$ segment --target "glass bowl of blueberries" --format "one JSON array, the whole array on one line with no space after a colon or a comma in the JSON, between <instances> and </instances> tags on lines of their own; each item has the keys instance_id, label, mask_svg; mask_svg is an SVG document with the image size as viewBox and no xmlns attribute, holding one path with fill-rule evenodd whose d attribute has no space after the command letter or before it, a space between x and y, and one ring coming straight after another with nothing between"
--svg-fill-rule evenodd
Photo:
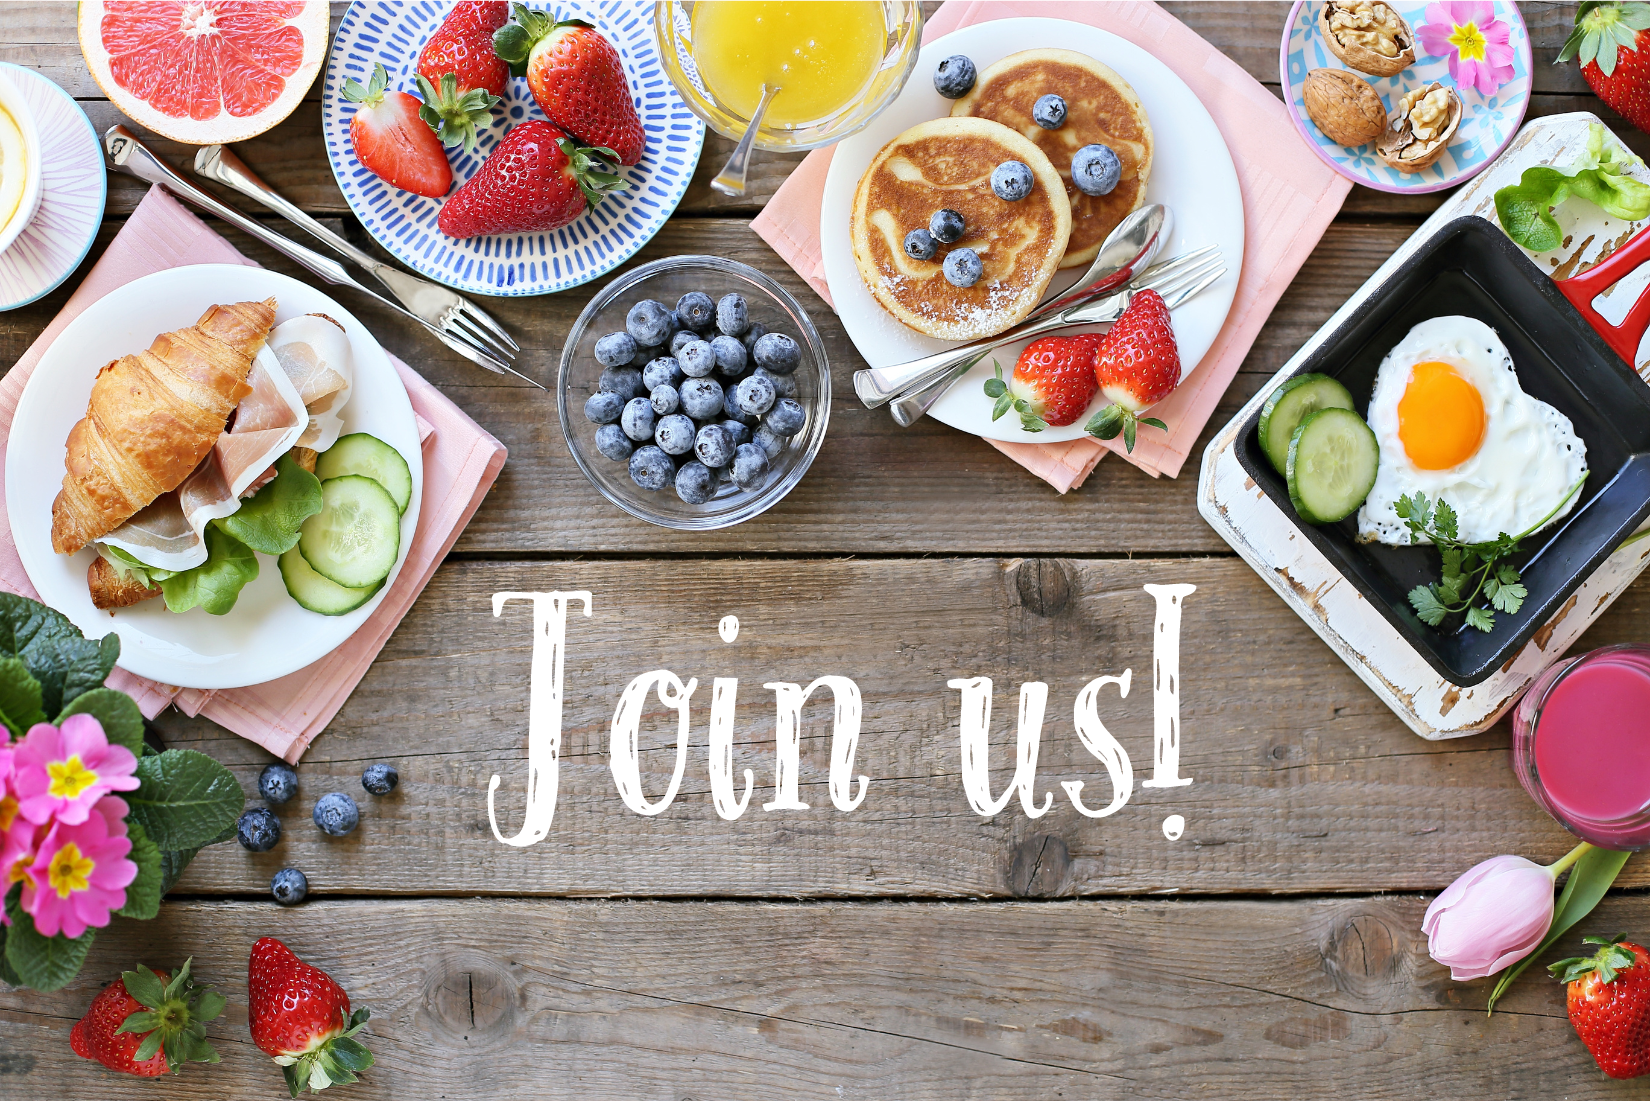
<instances>
[{"instance_id":1,"label":"glass bowl of blueberries","mask_svg":"<svg viewBox=\"0 0 1650 1101\"><path fill-rule=\"evenodd\" d=\"M687 255L658 260L630 270L607 285L584 309L565 341L559 368L558 409L565 440L578 466L608 501L641 520L678 530L709 531L742 523L775 505L801 480L825 439L831 395L829 365L823 342L803 307L783 287L756 269L715 255Z\"/></svg>"}]
</instances>

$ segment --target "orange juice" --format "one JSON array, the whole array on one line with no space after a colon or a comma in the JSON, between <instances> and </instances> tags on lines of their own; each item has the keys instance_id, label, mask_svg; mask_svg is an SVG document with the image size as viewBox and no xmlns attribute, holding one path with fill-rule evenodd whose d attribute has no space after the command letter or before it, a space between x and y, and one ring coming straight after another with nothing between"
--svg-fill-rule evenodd
<instances>
[{"instance_id":1,"label":"orange juice","mask_svg":"<svg viewBox=\"0 0 1650 1101\"><path fill-rule=\"evenodd\" d=\"M816 123L858 99L876 72L888 43L882 4L873 0L699 0L691 10L693 60L707 88L731 112L748 119L759 102L764 83L782 89L768 106L764 126L793 127Z\"/></svg>"}]
</instances>

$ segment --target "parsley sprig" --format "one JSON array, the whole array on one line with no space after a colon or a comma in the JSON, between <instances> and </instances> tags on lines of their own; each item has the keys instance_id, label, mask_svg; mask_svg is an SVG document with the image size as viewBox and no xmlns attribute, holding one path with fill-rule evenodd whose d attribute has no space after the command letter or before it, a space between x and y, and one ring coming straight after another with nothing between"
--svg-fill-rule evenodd
<instances>
[{"instance_id":1,"label":"parsley sprig","mask_svg":"<svg viewBox=\"0 0 1650 1101\"><path fill-rule=\"evenodd\" d=\"M1494 628L1496 611L1515 614L1528 594L1518 570L1508 559L1520 552L1520 541L1547 525L1579 491L1586 478L1585 473L1547 515L1516 537L1501 533L1494 541L1467 543L1458 538L1458 515L1441 496L1435 503L1423 493L1402 495L1393 508L1407 525L1411 545L1425 538L1439 547L1442 561L1441 580L1413 588L1407 596L1419 619L1436 628L1450 614L1464 613L1466 625L1487 633Z\"/></svg>"}]
</instances>

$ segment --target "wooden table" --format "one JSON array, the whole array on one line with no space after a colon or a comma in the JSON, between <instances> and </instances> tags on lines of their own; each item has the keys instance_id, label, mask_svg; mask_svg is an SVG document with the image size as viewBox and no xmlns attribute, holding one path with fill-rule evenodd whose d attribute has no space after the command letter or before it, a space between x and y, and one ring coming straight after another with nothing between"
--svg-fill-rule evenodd
<instances>
[{"instance_id":1,"label":"wooden table","mask_svg":"<svg viewBox=\"0 0 1650 1101\"><path fill-rule=\"evenodd\" d=\"M343 1098L918 1098L1618 1096L1570 1032L1559 986L1532 972L1487 1020L1484 983L1458 984L1428 958L1419 923L1430 893L1477 860L1506 851L1551 861L1573 842L1517 789L1505 732L1428 744L1403 727L1205 525L1194 508L1195 469L1161 482L1108 458L1080 491L1060 497L980 441L928 421L907 431L855 401L848 381L861 362L829 310L748 228L798 157L758 156L751 198L729 201L706 186L732 144L712 136L685 202L633 263L689 251L725 254L765 270L804 300L829 344L837 387L829 437L807 479L770 514L716 535L671 534L631 520L598 498L565 451L552 397L479 371L355 297L345 299L384 341L510 447L510 462L455 549L348 703L305 757L280 848L258 856L227 843L202 852L153 923L115 921L70 989L0 992L0 1095L33 1098L277 1097L281 1078L246 1033L245 955L256 936L278 935L373 1009L374 1071ZM991 675L998 685L993 777L1007 783L1015 685L1040 678L1052 689L1037 786L1105 777L1071 732L1067 703L1089 678L1133 668L1136 690L1105 715L1137 763L1150 760L1152 604L1143 584L1195 583L1184 608L1182 789L1142 790L1112 818L1084 819L1062 799L1046 817L974 815L961 789L954 676ZM801 792L813 809L717 818L706 783L703 700L713 676L741 678L735 765L757 771L756 804L771 797L774 713L762 683L850 674L866 695L859 769L874 778L864 806L842 814L825 797L830 724L811 704L802 742ZM187 955L231 1000L211 1034L225 1061L160 1085L117 1077L69 1053L66 1030L101 986L134 961L171 965ZM1357 189L1279 305L1208 428L1222 424L1440 200ZM530 624L525 606L492 617L494 591L591 590L596 614L571 626L559 805L549 838L526 850L498 844L487 825L487 784L500 774L507 833L517 828L524 782ZM703 692L681 796L661 817L636 816L614 794L606 729L623 683L650 667L699 678ZM316 92L291 119L239 150L256 172L309 211L365 241L326 168ZM121 119L83 67L68 4L0 8L0 58L36 67L80 98L99 130ZM1171 3L1168 7L1276 92L1278 39L1288 5ZM1591 97L1575 66L1552 64L1574 15L1571 4L1528 4L1538 90L1530 114L1597 110L1642 153L1650 144ZM488 303L519 335L542 378L595 284L559 295ZM210 724L169 713L158 720L167 743L212 753L254 790L266 753ZM60 308L79 276L40 303L0 316L0 363L13 363ZM361 828L344 840L325 839L306 818L326 790L354 791L365 805ZM1650 585L1622 596L1582 646L1641 638ZM1632 893L1611 899L1583 931L1650 930L1650 903ZM642 779L656 798L675 758L661 723L647 730ZM309 874L311 901L281 910L268 897L270 874L288 864ZM143 194L134 180L112 176L106 226L88 268ZM401 789L387 800L360 796L361 767L383 759L400 767ZM250 257L287 273L293 266L220 224ZM717 639L717 619L732 612L744 623L737 646ZM1621 885L1650 885L1650 866L1633 863ZM1160 829L1171 812L1188 823L1178 842Z\"/></svg>"}]
</instances>

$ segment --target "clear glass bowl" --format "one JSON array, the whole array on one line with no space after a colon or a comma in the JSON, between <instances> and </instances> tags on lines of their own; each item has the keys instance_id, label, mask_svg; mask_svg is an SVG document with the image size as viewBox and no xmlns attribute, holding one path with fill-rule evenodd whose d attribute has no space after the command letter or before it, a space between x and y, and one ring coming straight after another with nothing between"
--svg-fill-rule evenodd
<instances>
[{"instance_id":1,"label":"clear glass bowl","mask_svg":"<svg viewBox=\"0 0 1650 1101\"><path fill-rule=\"evenodd\" d=\"M609 283L584 309L566 339L560 361L557 395L559 417L565 440L578 467L610 502L639 519L676 530L707 531L729 527L757 516L777 503L801 480L826 437L831 397L829 363L823 342L805 310L784 288L756 269L728 259L706 255L685 255L655 261L631 270ZM609 460L594 448L595 428L582 413L586 400L596 392L602 368L594 358L594 344L602 336L624 329L627 313L638 302L652 297L671 310L684 293L701 290L715 300L738 291L748 303L750 321L797 339L803 360L793 376L799 388L796 397L808 413L807 423L771 462L767 480L757 489L741 489L729 481L722 484L714 498L702 505L686 504L670 486L655 492L642 489L629 476L628 462Z\"/></svg>"},{"instance_id":2,"label":"clear glass bowl","mask_svg":"<svg viewBox=\"0 0 1650 1101\"><path fill-rule=\"evenodd\" d=\"M888 38L883 59L866 92L833 114L804 126L760 126L754 141L756 147L773 151L802 150L832 144L862 129L898 96L914 68L920 47L923 18L920 4L914 0L865 0L881 7ZM691 22L694 0L657 0L654 11L655 33L664 69L689 109L720 134L737 140L745 134L749 116L732 111L707 88L693 60Z\"/></svg>"}]
</instances>

